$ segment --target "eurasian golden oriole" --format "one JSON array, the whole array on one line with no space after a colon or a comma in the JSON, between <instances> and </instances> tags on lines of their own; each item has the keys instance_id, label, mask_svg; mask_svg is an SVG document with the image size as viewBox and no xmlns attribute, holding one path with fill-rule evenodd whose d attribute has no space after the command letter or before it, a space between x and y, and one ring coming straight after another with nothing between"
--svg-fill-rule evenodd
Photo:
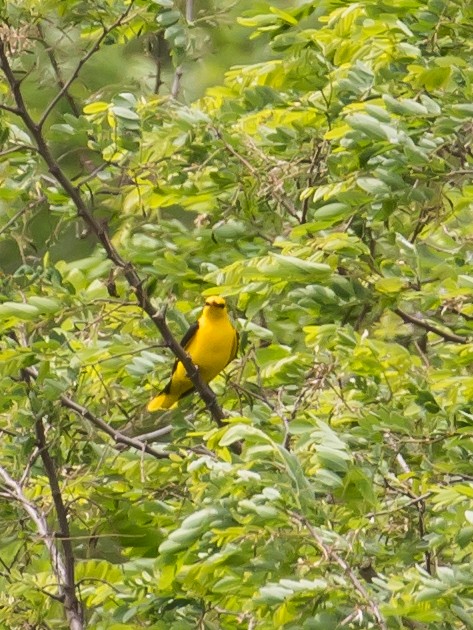
<instances>
[{"instance_id":1,"label":"eurasian golden oriole","mask_svg":"<svg viewBox=\"0 0 473 630\"><path fill-rule=\"evenodd\" d=\"M198 368L202 379L207 383L216 377L237 354L238 344L238 334L229 318L224 298L217 296L211 296L206 299L202 314L198 320L189 328L181 341L181 346L186 350L193 362ZM172 371L171 378L161 393L150 401L147 407L149 411L170 408L181 398L192 392L194 387L188 376L182 363L176 359Z\"/></svg>"}]
</instances>

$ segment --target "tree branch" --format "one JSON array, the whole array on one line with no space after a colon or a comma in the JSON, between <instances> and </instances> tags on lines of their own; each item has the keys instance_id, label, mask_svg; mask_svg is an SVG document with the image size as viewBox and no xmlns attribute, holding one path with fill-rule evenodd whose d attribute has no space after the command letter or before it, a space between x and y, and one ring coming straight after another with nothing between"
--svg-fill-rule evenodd
<instances>
[{"instance_id":1,"label":"tree branch","mask_svg":"<svg viewBox=\"0 0 473 630\"><path fill-rule=\"evenodd\" d=\"M40 154L47 165L50 172L69 196L76 208L77 214L89 227L103 247L107 256L116 267L120 269L134 293L138 304L148 315L161 334L164 341L176 357L180 360L196 390L204 402L218 426L222 426L225 415L218 403L214 393L208 384L204 382L189 356L174 337L165 320L164 312L157 312L143 286L143 282L132 264L122 258L111 242L104 225L95 219L86 204L79 190L73 184L54 158L44 137L40 125L36 124L29 113L23 98L19 82L15 78L6 53L4 43L0 40L0 65L9 84L21 118L34 139ZM78 413L83 414L83 409L79 406ZM67 81L65 86L71 83Z\"/></svg>"},{"instance_id":2,"label":"tree branch","mask_svg":"<svg viewBox=\"0 0 473 630\"><path fill-rule=\"evenodd\" d=\"M394 311L404 322L416 325L443 338L447 341L464 344L470 343L470 340L466 337L461 336L451 332L443 330L434 325L430 324L426 321L405 312L398 308L394 309Z\"/></svg>"},{"instance_id":3,"label":"tree branch","mask_svg":"<svg viewBox=\"0 0 473 630\"><path fill-rule=\"evenodd\" d=\"M401 453L393 435L386 433L385 438L390 447L396 452L396 460L403 473L408 475L407 484L409 486L409 490L402 490L403 493L411 499L417 499L413 503L417 509L418 515L418 528L419 536L421 540L425 538L426 534L425 519L426 503L423 497L418 497L412 489L412 471ZM430 574L432 574L432 554L428 547L424 553L426 571ZM392 487L386 479L384 480L388 487ZM393 490L397 491L394 487Z\"/></svg>"},{"instance_id":4,"label":"tree branch","mask_svg":"<svg viewBox=\"0 0 473 630\"><path fill-rule=\"evenodd\" d=\"M82 625L83 613L81 604L76 594L75 573L75 562L68 521L66 508L62 496L59 484L56 468L53 460L49 452L46 440L44 426L42 418L38 417L35 423L36 437L40 455L48 480L59 526L59 536L63 549L64 571L64 582L62 586L64 598L64 607L71 629L82 627L77 625L75 620L78 620Z\"/></svg>"},{"instance_id":5,"label":"tree branch","mask_svg":"<svg viewBox=\"0 0 473 630\"><path fill-rule=\"evenodd\" d=\"M171 90L171 94L172 98L176 99L178 96L180 91L182 75L183 75L183 70L182 65L180 65L176 67L175 71L172 85Z\"/></svg>"},{"instance_id":6,"label":"tree branch","mask_svg":"<svg viewBox=\"0 0 473 630\"><path fill-rule=\"evenodd\" d=\"M6 104L0 104L0 110L6 111L16 115L20 115L20 113L19 109L5 105Z\"/></svg>"},{"instance_id":7,"label":"tree branch","mask_svg":"<svg viewBox=\"0 0 473 630\"><path fill-rule=\"evenodd\" d=\"M280 192L280 182L275 179L269 170L266 179L270 193L276 202L283 206L289 215L301 222L298 212L292 202L286 196L284 192ZM248 171L257 181L261 183L261 172L257 169L242 155L235 150L228 142L221 131L217 128L213 126L213 131L221 141L226 150L239 160Z\"/></svg>"},{"instance_id":8,"label":"tree branch","mask_svg":"<svg viewBox=\"0 0 473 630\"><path fill-rule=\"evenodd\" d=\"M192 0L186 0L186 15L185 13L186 21L189 23L193 22L194 14L194 1Z\"/></svg>"},{"instance_id":9,"label":"tree branch","mask_svg":"<svg viewBox=\"0 0 473 630\"><path fill-rule=\"evenodd\" d=\"M377 621L379 630L389 630L376 602L370 596L368 592L346 560L339 555L334 549L326 544L313 526L309 522L306 518L293 512L293 517L301 524L305 526L319 548L323 555L327 560L332 559L345 573L348 577L354 588L367 604L373 616Z\"/></svg>"},{"instance_id":10,"label":"tree branch","mask_svg":"<svg viewBox=\"0 0 473 630\"><path fill-rule=\"evenodd\" d=\"M34 524L41 538L44 542L51 558L52 565L59 587L61 595L61 601L65 600L64 586L67 582L67 570L63 559L56 546L54 533L49 530L45 516L37 508L32 502L27 499L18 483L12 478L4 468L0 466L0 478L2 479L8 494L11 498L19 502ZM66 610L70 630L83 630L84 627L81 616L73 610Z\"/></svg>"},{"instance_id":11,"label":"tree branch","mask_svg":"<svg viewBox=\"0 0 473 630\"><path fill-rule=\"evenodd\" d=\"M173 81L171 89L171 94L172 98L176 99L179 94L181 86L181 82L183 74L183 67L180 63L175 70ZM194 15L194 4L193 0L186 0L185 7L185 18L188 23L192 23Z\"/></svg>"},{"instance_id":12,"label":"tree branch","mask_svg":"<svg viewBox=\"0 0 473 630\"><path fill-rule=\"evenodd\" d=\"M44 111L37 125L40 130L42 128L46 120L58 102L67 94L70 87L79 75L80 71L85 64L99 49L102 43L108 35L112 31L123 23L133 7L135 0L131 0L130 4L126 10L111 26L103 29L103 32L86 54L81 58L76 67L66 82L62 80L62 87L51 101ZM17 102L18 108L24 113L26 110L21 107ZM2 67L3 65L3 57L2 59Z\"/></svg>"},{"instance_id":13,"label":"tree branch","mask_svg":"<svg viewBox=\"0 0 473 630\"><path fill-rule=\"evenodd\" d=\"M59 86L60 90L64 90L63 94L68 102L74 115L78 118L81 112L75 101L65 86L65 82L60 67L52 49L46 41L42 26L39 22L36 27L40 36L39 42L44 46L55 74L58 86Z\"/></svg>"},{"instance_id":14,"label":"tree branch","mask_svg":"<svg viewBox=\"0 0 473 630\"><path fill-rule=\"evenodd\" d=\"M85 419L108 435L118 444L125 444L142 452L145 452L157 459L164 459L169 457L166 453L162 453L151 447L143 441L137 438L132 438L125 435L119 431L114 429L107 423L85 407L77 403L66 395L62 395L58 398L62 406L69 409L81 417ZM35 379L39 376L36 369L32 367L26 367L23 371L29 376Z\"/></svg>"}]
</instances>

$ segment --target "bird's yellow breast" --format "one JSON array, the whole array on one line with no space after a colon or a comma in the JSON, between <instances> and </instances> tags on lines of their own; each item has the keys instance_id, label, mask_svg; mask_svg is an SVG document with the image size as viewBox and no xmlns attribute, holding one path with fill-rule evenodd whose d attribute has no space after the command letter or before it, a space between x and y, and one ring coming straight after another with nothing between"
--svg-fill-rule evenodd
<instances>
[{"instance_id":1,"label":"bird's yellow breast","mask_svg":"<svg viewBox=\"0 0 473 630\"><path fill-rule=\"evenodd\" d=\"M202 316L199 320L199 326L195 335L186 348L194 364L198 366L201 375L204 381L208 382L214 378L218 373L222 371L232 358L232 352L236 343L236 332L227 316L218 318ZM178 363L173 380L183 382L190 382L181 363Z\"/></svg>"}]
</instances>

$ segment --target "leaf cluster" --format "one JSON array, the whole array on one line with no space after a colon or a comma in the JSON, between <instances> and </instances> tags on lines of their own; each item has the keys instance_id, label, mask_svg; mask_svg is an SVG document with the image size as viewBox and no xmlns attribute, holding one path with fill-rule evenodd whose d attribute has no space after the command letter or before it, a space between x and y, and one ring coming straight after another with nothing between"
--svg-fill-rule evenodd
<instances>
[{"instance_id":1,"label":"leaf cluster","mask_svg":"<svg viewBox=\"0 0 473 630\"><path fill-rule=\"evenodd\" d=\"M87 626L99 630L148 627L157 629L238 628L330 630L352 628L449 630L472 627L473 478L471 474L473 377L472 152L471 4L465 0L404 0L391 5L370 0L243 5L239 22L260 52L260 60L231 67L222 81L188 104L177 98L181 74L202 50L198 30L225 18L217 11L190 16L172 1L91 4L87 2L6 4L1 35L29 111L56 160L120 255L139 271L143 287L178 338L199 314L202 295L218 293L227 297L242 338L239 358L211 384L229 419L217 428L197 396L157 419L145 411L146 403L166 381L172 361L151 321L140 308L125 269L116 266L78 215L74 200L44 163L44 153L17 112L10 84L1 76L0 298L0 468L21 486L24 501L12 500L11 486L0 482L0 624L10 627L64 628L64 612L51 555L24 509L30 503L56 532L54 496L34 436L38 417L46 423L48 450L53 457L73 541L76 590ZM154 55L153 80L135 81L132 68L150 69L149 53L132 51L133 65L119 63L137 43L158 33L168 46L167 67ZM165 425L153 445L163 457L116 445L120 434L140 438ZM102 418L111 430L105 433L91 418ZM98 62L104 66L104 77L94 77ZM79 414L70 399L89 410ZM238 440L242 453L230 450Z\"/></svg>"}]
</instances>

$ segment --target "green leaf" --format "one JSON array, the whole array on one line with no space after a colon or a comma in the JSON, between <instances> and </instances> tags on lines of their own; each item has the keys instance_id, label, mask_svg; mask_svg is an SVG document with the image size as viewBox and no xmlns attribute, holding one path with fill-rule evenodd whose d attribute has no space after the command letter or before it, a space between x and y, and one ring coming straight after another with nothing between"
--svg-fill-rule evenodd
<instances>
[{"instance_id":1,"label":"green leaf","mask_svg":"<svg viewBox=\"0 0 473 630\"><path fill-rule=\"evenodd\" d=\"M402 115L420 116L429 114L428 108L414 100L408 99L397 100L386 94L387 95L383 95L383 99L386 104L388 110L394 113Z\"/></svg>"},{"instance_id":2,"label":"green leaf","mask_svg":"<svg viewBox=\"0 0 473 630\"><path fill-rule=\"evenodd\" d=\"M352 212L351 207L346 204L338 203L332 203L321 207L316 210L313 215L313 220L316 221L327 222L327 226L335 224L335 223L348 217Z\"/></svg>"},{"instance_id":3,"label":"green leaf","mask_svg":"<svg viewBox=\"0 0 473 630\"><path fill-rule=\"evenodd\" d=\"M374 139L388 140L393 143L397 143L399 140L397 131L393 127L379 121L374 117L364 114L353 114L346 117L347 122L352 129L363 132L368 137Z\"/></svg>"},{"instance_id":4,"label":"green leaf","mask_svg":"<svg viewBox=\"0 0 473 630\"><path fill-rule=\"evenodd\" d=\"M28 303L43 313L56 313L61 307L61 303L56 299L39 296L30 296L28 299Z\"/></svg>"},{"instance_id":5,"label":"green leaf","mask_svg":"<svg viewBox=\"0 0 473 630\"><path fill-rule=\"evenodd\" d=\"M226 429L220 438L219 443L222 446L229 446L237 441L254 438L258 438L264 442L268 442L268 437L263 432L256 428L249 425L239 423L231 425Z\"/></svg>"},{"instance_id":6,"label":"green leaf","mask_svg":"<svg viewBox=\"0 0 473 630\"><path fill-rule=\"evenodd\" d=\"M386 185L383 181L377 178L371 177L359 177L356 181L357 184L361 189L370 194L383 196L390 192L390 187Z\"/></svg>"},{"instance_id":7,"label":"green leaf","mask_svg":"<svg viewBox=\"0 0 473 630\"><path fill-rule=\"evenodd\" d=\"M168 27L176 23L180 20L181 16L180 12L176 10L171 10L167 11L164 11L158 15L157 20L158 24L163 27Z\"/></svg>"},{"instance_id":8,"label":"green leaf","mask_svg":"<svg viewBox=\"0 0 473 630\"><path fill-rule=\"evenodd\" d=\"M300 259L296 257L292 256L276 254L272 254L268 259L260 262L258 269L268 277L285 277L290 280L303 279L309 277L313 280L321 279L328 276L331 271L330 267L323 263L318 263Z\"/></svg>"},{"instance_id":9,"label":"green leaf","mask_svg":"<svg viewBox=\"0 0 473 630\"><path fill-rule=\"evenodd\" d=\"M130 109L124 107L118 106L112 106L111 111L119 118L130 120L139 120L139 115L134 111Z\"/></svg>"},{"instance_id":10,"label":"green leaf","mask_svg":"<svg viewBox=\"0 0 473 630\"><path fill-rule=\"evenodd\" d=\"M376 290L382 293L389 294L395 294L400 292L404 288L405 284L402 278L381 278L375 282L375 286Z\"/></svg>"},{"instance_id":11,"label":"green leaf","mask_svg":"<svg viewBox=\"0 0 473 630\"><path fill-rule=\"evenodd\" d=\"M0 318L15 317L21 320L29 320L36 319L41 311L37 307L32 304L18 303L11 302L7 301L0 305Z\"/></svg>"}]
</instances>

